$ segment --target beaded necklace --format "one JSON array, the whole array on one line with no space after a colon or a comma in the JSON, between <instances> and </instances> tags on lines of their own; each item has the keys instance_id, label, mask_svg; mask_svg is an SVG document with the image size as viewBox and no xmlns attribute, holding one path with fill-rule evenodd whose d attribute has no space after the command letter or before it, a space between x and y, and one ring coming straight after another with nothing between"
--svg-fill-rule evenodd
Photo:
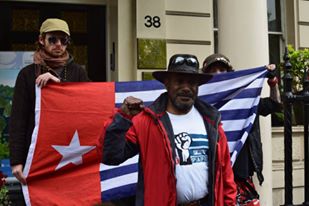
<instances>
[{"instance_id":1,"label":"beaded necklace","mask_svg":"<svg viewBox=\"0 0 309 206\"><path fill-rule=\"evenodd\" d=\"M48 72L49 72L58 78L62 81L66 81L67 79L67 68L66 64L63 68L62 72L60 74L56 71L47 65L44 66L46 67ZM63 78L61 77L62 75L63 77Z\"/></svg>"},{"instance_id":2,"label":"beaded necklace","mask_svg":"<svg viewBox=\"0 0 309 206\"><path fill-rule=\"evenodd\" d=\"M67 79L67 66L64 66L64 68L62 72L63 73L64 73L63 77L64 76L63 80L66 81Z\"/></svg>"}]
</instances>

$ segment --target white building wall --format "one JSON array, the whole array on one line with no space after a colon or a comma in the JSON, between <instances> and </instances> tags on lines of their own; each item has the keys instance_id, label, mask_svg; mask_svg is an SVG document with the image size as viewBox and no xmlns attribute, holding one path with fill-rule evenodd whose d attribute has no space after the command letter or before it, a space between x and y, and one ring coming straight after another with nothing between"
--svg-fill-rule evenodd
<instances>
[{"instance_id":1,"label":"white building wall","mask_svg":"<svg viewBox=\"0 0 309 206\"><path fill-rule=\"evenodd\" d=\"M257 1L249 0L236 0L232 1L218 0L218 32L219 52L229 57L234 68L250 68L269 64L268 33L267 6L267 0L261 0ZM263 145L263 155L264 163L263 167L264 182L262 188L255 180L255 184L260 194L260 199L261 205L272 205L272 182L271 139L271 125L270 116L266 118L262 117L261 116L260 121L261 137ZM262 96L269 96L269 88L266 84L262 92Z\"/></svg>"},{"instance_id":2,"label":"white building wall","mask_svg":"<svg viewBox=\"0 0 309 206\"><path fill-rule=\"evenodd\" d=\"M122 81L127 81L132 80L136 78L136 32L135 27L136 29L135 18L135 0L118 0L118 9L117 13L118 25L117 34L118 38L116 44L117 55L118 65L116 69L118 68L118 78L115 80Z\"/></svg>"},{"instance_id":3,"label":"white building wall","mask_svg":"<svg viewBox=\"0 0 309 206\"><path fill-rule=\"evenodd\" d=\"M272 130L272 157L273 164L272 162L273 188L273 205L284 205L284 193L285 195L284 186L285 186L284 181L284 132L283 127L277 127ZM293 203L296 205L301 205L304 201L304 141L303 126L292 127L293 133L293 145L292 149L293 171Z\"/></svg>"},{"instance_id":4,"label":"white building wall","mask_svg":"<svg viewBox=\"0 0 309 206\"><path fill-rule=\"evenodd\" d=\"M268 36L267 7L266 0L255 1L253 0L236 0L232 1L218 0L218 33L219 51L229 57L232 63L235 68L246 68L259 66L268 64L269 59L268 44Z\"/></svg>"},{"instance_id":5,"label":"white building wall","mask_svg":"<svg viewBox=\"0 0 309 206\"><path fill-rule=\"evenodd\" d=\"M213 52L213 34L212 30L213 26L212 13L212 0L197 0L193 3L189 1L181 0L168 0L150 1L152 0L143 1L137 0L137 17L138 15L137 24L137 38L142 39L140 38L166 39L166 65L168 64L168 60L173 54L180 53L187 53L196 55L200 62L207 56ZM156 29L154 28L146 28L144 25L144 19L140 14L160 17L161 27ZM145 72L152 72L152 69L138 69L136 79L141 79L142 73ZM160 12L159 8L163 9L164 15L162 17L162 9ZM164 7L162 4L164 1Z\"/></svg>"},{"instance_id":6,"label":"white building wall","mask_svg":"<svg viewBox=\"0 0 309 206\"><path fill-rule=\"evenodd\" d=\"M167 53L167 59L171 56L176 53L188 53L193 54L197 56L201 64L206 56L212 54L214 49L213 42L213 9L212 0L197 0L193 4L192 1L180 0L166 0L166 25Z\"/></svg>"}]
</instances>

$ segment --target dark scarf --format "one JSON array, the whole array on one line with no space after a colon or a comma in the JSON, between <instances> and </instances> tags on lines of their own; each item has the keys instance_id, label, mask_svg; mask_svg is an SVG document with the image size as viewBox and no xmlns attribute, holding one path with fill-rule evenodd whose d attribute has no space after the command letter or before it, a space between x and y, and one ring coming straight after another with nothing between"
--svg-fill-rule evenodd
<instances>
[{"instance_id":1,"label":"dark scarf","mask_svg":"<svg viewBox=\"0 0 309 206\"><path fill-rule=\"evenodd\" d=\"M44 66L46 66L54 69L55 68L63 67L66 65L69 58L69 53L66 51L62 56L58 57L53 57L45 52L46 51L42 49L38 49L34 54L34 63L37 64Z\"/></svg>"},{"instance_id":2,"label":"dark scarf","mask_svg":"<svg viewBox=\"0 0 309 206\"><path fill-rule=\"evenodd\" d=\"M59 74L58 75L57 69L63 68L64 70L64 75L63 79L66 80L66 66L69 61L73 59L72 58L67 51L60 57L55 58L46 53L44 50L39 48L34 54L35 72L36 77L37 77L41 74L47 72L49 72L55 76L60 79L62 79Z\"/></svg>"}]
</instances>

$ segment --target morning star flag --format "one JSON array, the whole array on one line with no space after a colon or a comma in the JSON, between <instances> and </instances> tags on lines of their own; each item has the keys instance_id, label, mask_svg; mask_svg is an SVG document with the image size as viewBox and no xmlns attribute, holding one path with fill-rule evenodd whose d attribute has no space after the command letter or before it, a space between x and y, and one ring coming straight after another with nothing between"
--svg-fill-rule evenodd
<instances>
[{"instance_id":1,"label":"morning star flag","mask_svg":"<svg viewBox=\"0 0 309 206\"><path fill-rule=\"evenodd\" d=\"M163 85L157 81L131 81L133 82L79 83L72 83L50 84L42 89L36 88L35 126L24 172L27 177L27 185L22 187L27 205L90 205L132 195L134 194L137 180L137 167L138 155L117 166L109 166L100 164L99 140L102 133L103 123L113 112L115 106L120 106L126 96L132 96L141 98L147 106L158 97L165 90ZM211 81L199 88L199 97L217 107L221 111L223 127L227 135L232 161L234 162L245 141L255 119L259 97L267 71L264 66L251 69L216 75Z\"/></svg>"}]
</instances>

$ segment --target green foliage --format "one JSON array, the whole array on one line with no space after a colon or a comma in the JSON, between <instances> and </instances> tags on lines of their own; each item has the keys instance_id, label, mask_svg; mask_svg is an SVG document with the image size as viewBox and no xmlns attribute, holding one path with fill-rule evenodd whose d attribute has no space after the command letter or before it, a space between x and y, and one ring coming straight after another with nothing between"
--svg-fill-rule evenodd
<instances>
[{"instance_id":1,"label":"green foliage","mask_svg":"<svg viewBox=\"0 0 309 206\"><path fill-rule=\"evenodd\" d=\"M288 55L290 59L290 62L292 66L291 73L293 77L293 83L292 88L294 92L300 91L304 88L302 88L302 84L305 72L306 71L304 70L309 68L309 49L305 48L305 49L296 50L291 46L293 45L288 45Z\"/></svg>"},{"instance_id":2,"label":"green foliage","mask_svg":"<svg viewBox=\"0 0 309 206\"><path fill-rule=\"evenodd\" d=\"M8 117L10 116L11 112L12 101L14 90L14 88L9 86L0 84L0 159L4 159L9 157L9 153L8 144L5 138L8 135L6 130L8 123Z\"/></svg>"},{"instance_id":3,"label":"green foliage","mask_svg":"<svg viewBox=\"0 0 309 206\"><path fill-rule=\"evenodd\" d=\"M8 190L4 184L0 189L0 206L8 206L12 205L11 201L9 199L8 194Z\"/></svg>"},{"instance_id":4,"label":"green foliage","mask_svg":"<svg viewBox=\"0 0 309 206\"><path fill-rule=\"evenodd\" d=\"M3 114L0 114L1 115L6 116L4 117L9 117L11 112L12 98L13 98L14 88L6 85L1 85L0 83L0 111L1 109L3 110Z\"/></svg>"},{"instance_id":5,"label":"green foliage","mask_svg":"<svg viewBox=\"0 0 309 206\"><path fill-rule=\"evenodd\" d=\"M9 153L8 142L4 140L3 139L2 137L0 140L0 159L4 159L9 158Z\"/></svg>"},{"instance_id":6,"label":"green foliage","mask_svg":"<svg viewBox=\"0 0 309 206\"><path fill-rule=\"evenodd\" d=\"M281 119L283 120L284 118L284 116L282 112L276 112L275 114Z\"/></svg>"},{"instance_id":7,"label":"green foliage","mask_svg":"<svg viewBox=\"0 0 309 206\"><path fill-rule=\"evenodd\" d=\"M6 122L5 118L1 116L1 113L0 115L0 139L2 136L2 132L6 126L7 123Z\"/></svg>"},{"instance_id":8,"label":"green foliage","mask_svg":"<svg viewBox=\"0 0 309 206\"><path fill-rule=\"evenodd\" d=\"M308 71L309 65L309 49L306 48L304 49L295 50L292 45L288 45L288 52L289 60L292 66L290 72L293 78L292 85L292 92L295 93L300 93L303 89L303 83L305 76L305 72L307 68ZM302 125L303 123L303 109L302 111L303 105L298 105L297 101L293 103L292 118L292 124L295 125ZM279 67L281 71L281 80L280 90L282 94L283 92L283 85L284 67L284 63L281 63ZM274 115L279 121L283 123L284 116L283 113L275 113ZM308 75L307 78L309 77Z\"/></svg>"}]
</instances>

